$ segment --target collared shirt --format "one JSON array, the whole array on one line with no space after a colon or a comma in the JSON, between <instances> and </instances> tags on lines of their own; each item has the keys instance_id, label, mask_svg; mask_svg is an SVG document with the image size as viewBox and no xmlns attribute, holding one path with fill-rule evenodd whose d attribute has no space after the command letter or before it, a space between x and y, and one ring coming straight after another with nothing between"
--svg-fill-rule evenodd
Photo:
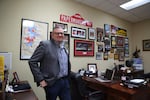
<instances>
[{"instance_id":1,"label":"collared shirt","mask_svg":"<svg viewBox=\"0 0 150 100\"><path fill-rule=\"evenodd\" d=\"M60 67L60 71L58 77L60 78L68 75L68 56L65 50L63 43L62 42L57 50L59 63Z\"/></svg>"}]
</instances>

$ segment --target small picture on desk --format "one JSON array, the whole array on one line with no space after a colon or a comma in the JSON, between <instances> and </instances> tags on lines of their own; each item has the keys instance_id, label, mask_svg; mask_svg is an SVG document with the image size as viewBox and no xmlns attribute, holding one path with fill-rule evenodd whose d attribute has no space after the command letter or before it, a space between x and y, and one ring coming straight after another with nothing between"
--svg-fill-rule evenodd
<instances>
[{"instance_id":1,"label":"small picture on desk","mask_svg":"<svg viewBox=\"0 0 150 100\"><path fill-rule=\"evenodd\" d=\"M90 64L89 63L87 67L88 71L89 71L93 73L96 73L97 71L97 64L93 63Z\"/></svg>"}]
</instances>

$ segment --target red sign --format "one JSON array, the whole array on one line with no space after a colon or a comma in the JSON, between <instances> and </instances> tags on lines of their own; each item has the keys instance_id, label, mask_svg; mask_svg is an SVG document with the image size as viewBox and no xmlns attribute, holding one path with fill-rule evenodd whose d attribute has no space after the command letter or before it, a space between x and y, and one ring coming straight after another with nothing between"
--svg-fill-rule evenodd
<instances>
[{"instance_id":1,"label":"red sign","mask_svg":"<svg viewBox=\"0 0 150 100\"><path fill-rule=\"evenodd\" d=\"M92 22L89 21L84 19L85 18L82 18L80 14L76 13L78 14L72 15L74 16L69 16L62 14L60 16L60 21L71 23L76 24L82 25L90 27L92 27Z\"/></svg>"}]
</instances>

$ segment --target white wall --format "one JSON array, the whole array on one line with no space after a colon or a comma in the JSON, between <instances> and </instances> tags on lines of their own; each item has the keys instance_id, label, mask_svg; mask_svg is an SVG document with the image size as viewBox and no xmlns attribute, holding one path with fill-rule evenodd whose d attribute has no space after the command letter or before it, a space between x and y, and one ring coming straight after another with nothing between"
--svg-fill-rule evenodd
<instances>
[{"instance_id":1,"label":"white wall","mask_svg":"<svg viewBox=\"0 0 150 100\"><path fill-rule=\"evenodd\" d=\"M113 16L89 7L77 3L72 0L1 0L0 3L0 13L1 11L0 20L0 51L12 52L13 56L12 64L13 62L11 73L10 71L10 77L12 77L12 72L17 71L18 74L21 80L28 80L30 83L34 91L40 100L45 100L45 94L43 90L35 85L31 72L28 65L27 61L22 60L18 59L20 58L20 45L21 25L21 19L23 18L35 20L49 23L49 31L53 30L52 29L52 22L55 21L59 22L59 18L60 14L64 14L70 16L74 15L75 13L79 13L84 18L88 20L93 22L93 28L100 27L104 28L103 27L104 24L112 24L125 29L127 30L130 44L130 50L131 52L132 45L131 34L133 34L133 27L131 23L122 20ZM73 42L74 38L70 38L70 57L72 65L72 71L76 71L80 68L86 68L88 62L89 63L97 63L99 71L100 70L104 70L109 67L113 67L114 60L105 61L103 60L96 60L95 56L93 57L74 57L73 50ZM68 33L70 33L70 28L71 26L75 26L87 29L88 28L84 26L71 24L67 23L68 25ZM97 52L97 47L95 47L95 52ZM146 61L146 65L147 63L149 61ZM148 70L148 64L147 66L146 70L147 68ZM125 62L120 62L123 63Z\"/></svg>"}]
</instances>

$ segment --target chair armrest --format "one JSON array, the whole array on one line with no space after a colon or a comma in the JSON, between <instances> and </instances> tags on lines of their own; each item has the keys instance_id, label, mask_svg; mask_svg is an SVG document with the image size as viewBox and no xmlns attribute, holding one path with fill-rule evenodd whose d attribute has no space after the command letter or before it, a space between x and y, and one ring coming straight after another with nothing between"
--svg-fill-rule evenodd
<instances>
[{"instance_id":1,"label":"chair armrest","mask_svg":"<svg viewBox=\"0 0 150 100\"><path fill-rule=\"evenodd\" d=\"M97 94L102 94L104 92L100 91L94 91L90 93L89 92L89 96L91 96Z\"/></svg>"}]
</instances>

